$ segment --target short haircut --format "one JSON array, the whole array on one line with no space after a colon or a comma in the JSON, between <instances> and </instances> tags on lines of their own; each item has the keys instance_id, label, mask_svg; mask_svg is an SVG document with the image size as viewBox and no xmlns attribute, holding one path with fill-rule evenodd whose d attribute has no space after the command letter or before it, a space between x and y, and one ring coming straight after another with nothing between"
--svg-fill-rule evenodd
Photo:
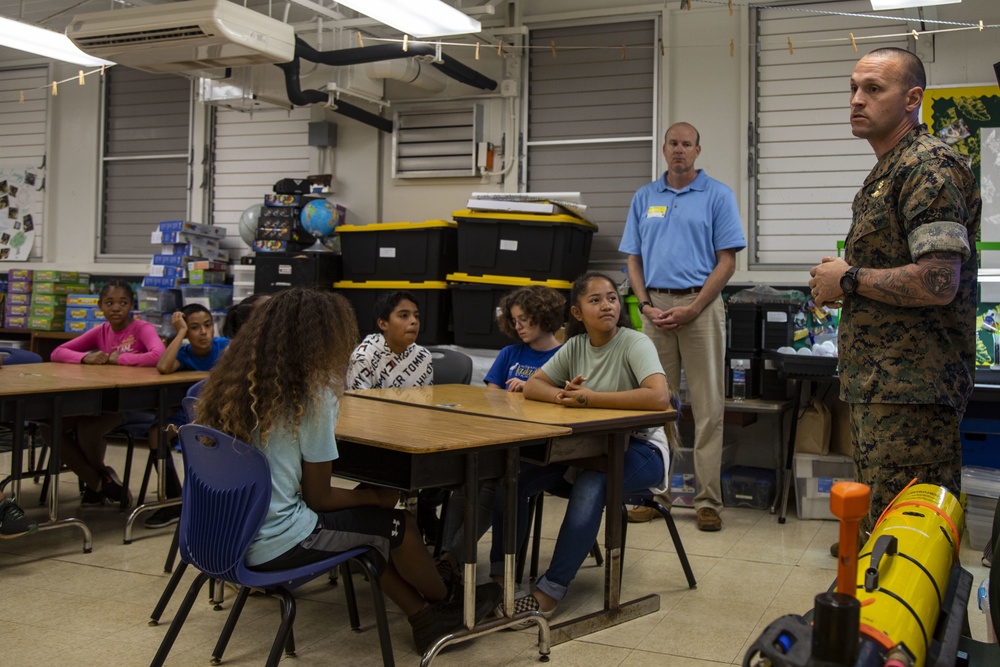
<instances>
[{"instance_id":1,"label":"short haircut","mask_svg":"<svg viewBox=\"0 0 1000 667\"><path fill-rule=\"evenodd\" d=\"M211 318L211 311L203 305L195 303L184 306L181 311L186 322L190 316L196 313L203 313L208 314Z\"/></svg>"},{"instance_id":2,"label":"short haircut","mask_svg":"<svg viewBox=\"0 0 1000 667\"><path fill-rule=\"evenodd\" d=\"M901 62L905 78L902 82L909 88L918 87L926 90L926 73L924 65L919 57L907 50L895 47L883 47L871 52L864 57L893 58Z\"/></svg>"},{"instance_id":3,"label":"short haircut","mask_svg":"<svg viewBox=\"0 0 1000 667\"><path fill-rule=\"evenodd\" d=\"M539 285L532 285L519 288L505 294L500 298L497 322L500 329L506 336L515 339L519 338L512 320L511 308L516 305L522 310L531 324L535 324L544 331L551 333L558 331L565 323L566 311L566 299L562 294L551 288Z\"/></svg>"},{"instance_id":4,"label":"short haircut","mask_svg":"<svg viewBox=\"0 0 1000 667\"><path fill-rule=\"evenodd\" d=\"M691 127L690 128L695 131L696 137L696 141L695 145L700 147L700 133L695 126L687 122L682 121L671 124L667 129L664 135L664 142L666 142L666 136L674 127L683 126Z\"/></svg>"},{"instance_id":5,"label":"short haircut","mask_svg":"<svg viewBox=\"0 0 1000 667\"><path fill-rule=\"evenodd\" d=\"M384 293L376 299L374 307L375 323L377 328L378 320L388 321L392 313L401 301L408 300L419 306L419 304L411 293L402 290L395 291Z\"/></svg>"}]
</instances>

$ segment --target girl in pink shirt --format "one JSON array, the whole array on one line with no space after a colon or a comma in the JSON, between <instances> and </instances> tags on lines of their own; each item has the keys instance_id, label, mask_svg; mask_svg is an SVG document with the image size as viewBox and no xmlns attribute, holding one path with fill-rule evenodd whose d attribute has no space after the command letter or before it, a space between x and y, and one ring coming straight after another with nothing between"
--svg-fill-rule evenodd
<instances>
[{"instance_id":1,"label":"girl in pink shirt","mask_svg":"<svg viewBox=\"0 0 1000 667\"><path fill-rule=\"evenodd\" d=\"M51 361L55 362L100 365L155 366L165 348L154 327L147 322L133 319L131 314L135 303L135 294L127 282L116 279L108 282L100 292L99 305L107 322L56 348L51 355ZM106 434L122 423L122 414L106 412L98 416L63 419L62 459L86 485L81 505L101 505L108 501L117 505L125 498L125 506L131 503L131 493L123 487L115 471L104 463Z\"/></svg>"}]
</instances>

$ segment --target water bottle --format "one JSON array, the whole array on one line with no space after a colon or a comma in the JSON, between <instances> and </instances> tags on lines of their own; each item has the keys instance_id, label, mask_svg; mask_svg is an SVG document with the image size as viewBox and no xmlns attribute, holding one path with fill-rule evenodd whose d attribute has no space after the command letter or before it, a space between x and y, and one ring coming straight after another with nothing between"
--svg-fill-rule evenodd
<instances>
[{"instance_id":1,"label":"water bottle","mask_svg":"<svg viewBox=\"0 0 1000 667\"><path fill-rule=\"evenodd\" d=\"M988 591L990 580L988 576L981 584L978 590L977 600L979 609L985 614L986 620L986 641L989 643L996 643L997 637L995 633L995 629L992 624L991 609L990 611Z\"/></svg>"},{"instance_id":2,"label":"water bottle","mask_svg":"<svg viewBox=\"0 0 1000 667\"><path fill-rule=\"evenodd\" d=\"M732 361L732 396L734 400L738 402L743 401L746 397L746 370L744 367L744 360L740 359Z\"/></svg>"}]
</instances>

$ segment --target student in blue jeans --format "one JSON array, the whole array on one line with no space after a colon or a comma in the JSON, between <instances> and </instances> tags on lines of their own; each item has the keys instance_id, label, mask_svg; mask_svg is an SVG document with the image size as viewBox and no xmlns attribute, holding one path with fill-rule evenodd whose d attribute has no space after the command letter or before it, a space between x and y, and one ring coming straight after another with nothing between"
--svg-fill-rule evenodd
<instances>
[{"instance_id":1,"label":"student in blue jeans","mask_svg":"<svg viewBox=\"0 0 1000 667\"><path fill-rule=\"evenodd\" d=\"M571 312L565 345L527 381L523 391L527 399L556 403L569 408L602 408L664 410L670 407L670 392L656 350L649 338L629 328L627 314L623 312L615 284L605 275L593 272L576 279L570 296ZM527 499L545 490L569 499L548 570L538 580L534 592L515 600L515 613L537 610L549 619L593 546L605 510L607 473L576 468L565 464L536 465L522 464L518 482L517 524L518 548L527 536ZM633 431L624 459L623 488L626 493L647 489L664 494L670 455L663 427ZM495 504L491 553L491 577L501 577L503 570L503 491L498 492Z\"/></svg>"}]
</instances>

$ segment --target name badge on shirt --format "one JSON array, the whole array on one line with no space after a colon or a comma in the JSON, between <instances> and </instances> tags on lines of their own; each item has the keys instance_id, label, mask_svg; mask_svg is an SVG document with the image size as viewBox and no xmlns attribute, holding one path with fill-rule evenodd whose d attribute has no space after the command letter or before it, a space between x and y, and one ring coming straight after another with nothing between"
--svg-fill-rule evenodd
<instances>
[{"instance_id":1,"label":"name badge on shirt","mask_svg":"<svg viewBox=\"0 0 1000 667\"><path fill-rule=\"evenodd\" d=\"M666 206L648 206L646 217L649 218L664 218L666 214L667 208Z\"/></svg>"}]
</instances>

